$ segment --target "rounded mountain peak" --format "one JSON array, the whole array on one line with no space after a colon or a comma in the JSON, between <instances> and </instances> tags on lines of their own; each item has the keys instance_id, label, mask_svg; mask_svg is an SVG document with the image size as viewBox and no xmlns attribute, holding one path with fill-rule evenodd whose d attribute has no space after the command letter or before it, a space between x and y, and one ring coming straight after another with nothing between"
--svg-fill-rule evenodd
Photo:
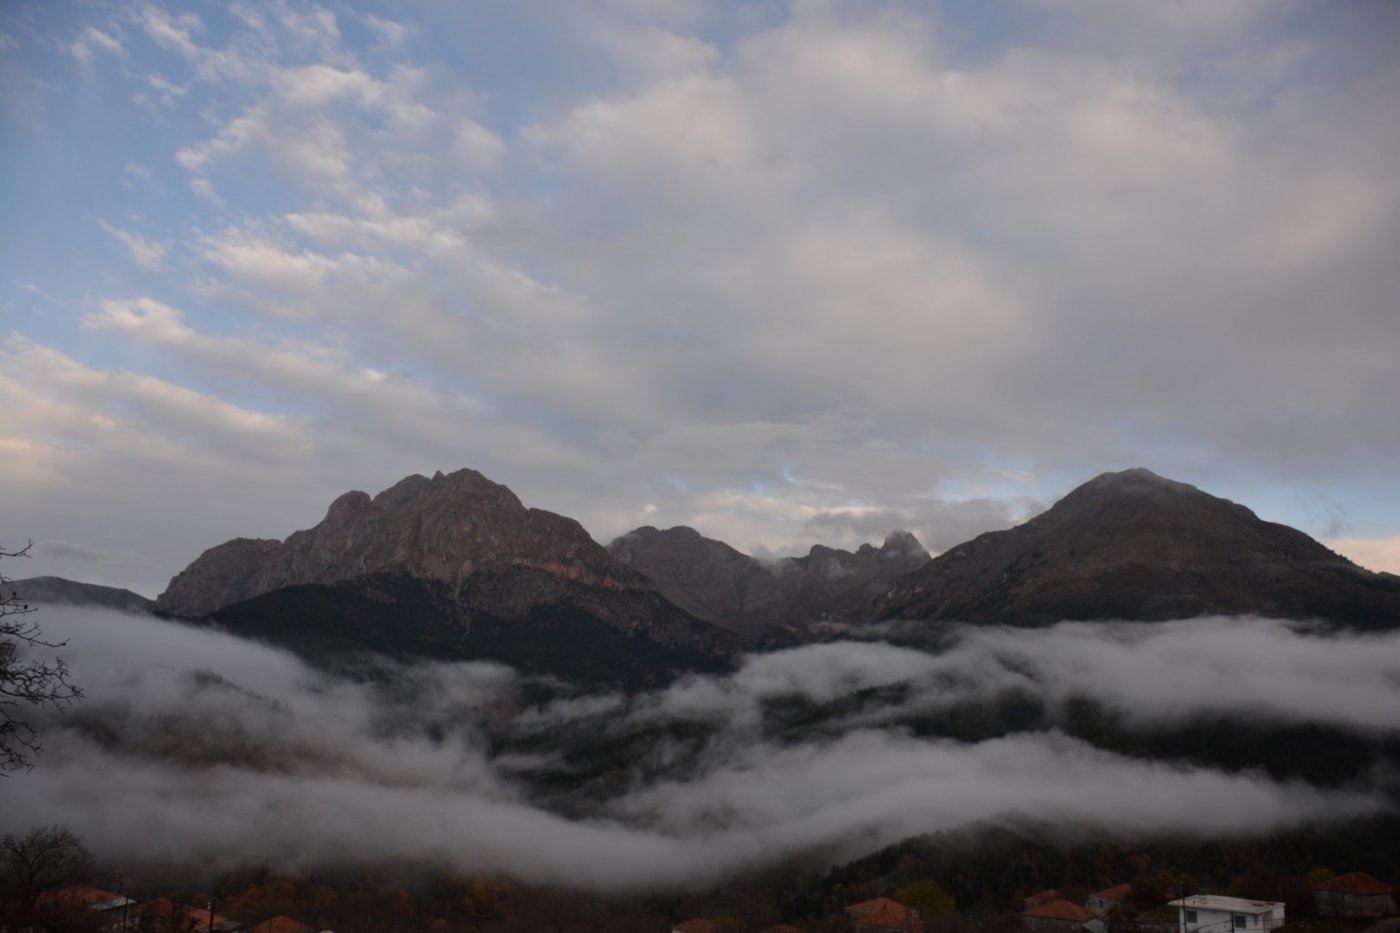
<instances>
[{"instance_id":1,"label":"rounded mountain peak","mask_svg":"<svg viewBox=\"0 0 1400 933\"><path fill-rule=\"evenodd\" d=\"M1364 576L1357 568L1297 530L1261 520L1246 507L1140 468L1101 474L1067 494L1046 512L1015 528L985 534L952 549L896 583L881 601L875 615L1044 625L1063 619L1149 619L1178 618L1210 613L1271 615L1289 618L1328 618L1372 626L1400 607L1400 590Z\"/></svg>"}]
</instances>

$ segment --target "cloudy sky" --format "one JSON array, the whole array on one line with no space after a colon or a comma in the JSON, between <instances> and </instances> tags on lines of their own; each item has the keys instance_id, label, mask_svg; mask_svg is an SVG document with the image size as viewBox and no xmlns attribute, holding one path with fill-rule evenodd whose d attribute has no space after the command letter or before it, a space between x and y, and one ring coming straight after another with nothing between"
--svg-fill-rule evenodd
<instances>
[{"instance_id":1,"label":"cloudy sky","mask_svg":"<svg viewBox=\"0 0 1400 933\"><path fill-rule=\"evenodd\" d=\"M1393 2L1025 0L967 3L693 0L141 3L17 1L0 6L0 514L6 547L34 539L34 559L5 575L57 574L155 592L201 549L235 536L278 537L315 523L342 490L380 490L408 473L476 467L534 505L576 516L601 541L641 524L689 524L746 550L787 553L820 541L846 547L907 526L933 551L1029 516L1096 472L1142 464L1325 538L1370 566L1400 571L1400 365L1400 119L1400 11Z\"/></svg>"}]
</instances>

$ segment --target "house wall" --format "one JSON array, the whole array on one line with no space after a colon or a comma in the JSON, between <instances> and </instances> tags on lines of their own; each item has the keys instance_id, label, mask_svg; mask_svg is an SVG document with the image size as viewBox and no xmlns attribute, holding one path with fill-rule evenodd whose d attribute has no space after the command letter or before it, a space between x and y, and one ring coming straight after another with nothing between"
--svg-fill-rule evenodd
<instances>
[{"instance_id":1,"label":"house wall","mask_svg":"<svg viewBox=\"0 0 1400 933\"><path fill-rule=\"evenodd\" d=\"M1318 913L1324 916L1348 916L1353 917L1382 916L1397 912L1395 898L1391 895L1358 895L1328 891L1314 891Z\"/></svg>"},{"instance_id":2,"label":"house wall","mask_svg":"<svg viewBox=\"0 0 1400 933\"><path fill-rule=\"evenodd\" d=\"M1023 917L1023 928L1029 933L1074 933L1082 929L1082 924L1074 921L1036 917Z\"/></svg>"},{"instance_id":3,"label":"house wall","mask_svg":"<svg viewBox=\"0 0 1400 933\"><path fill-rule=\"evenodd\" d=\"M1274 907L1269 914L1236 915L1228 911L1199 908L1186 908L1186 933L1203 930L1207 933L1228 933L1232 930L1250 931L1248 933L1263 933L1283 926L1284 920L1283 906ZM1246 922L1242 926L1234 920L1238 915ZM1193 912L1197 919L1193 922L1190 917Z\"/></svg>"},{"instance_id":4,"label":"house wall","mask_svg":"<svg viewBox=\"0 0 1400 933\"><path fill-rule=\"evenodd\" d=\"M1102 898L1095 895L1091 895L1086 899L1085 908L1101 916L1107 913L1111 908L1121 905L1121 901Z\"/></svg>"}]
</instances>

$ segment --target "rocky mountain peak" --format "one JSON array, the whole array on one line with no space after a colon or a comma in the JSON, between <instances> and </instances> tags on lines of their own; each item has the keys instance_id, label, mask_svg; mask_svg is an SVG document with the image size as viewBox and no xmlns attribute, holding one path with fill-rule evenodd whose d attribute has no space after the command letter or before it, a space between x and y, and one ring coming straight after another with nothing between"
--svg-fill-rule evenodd
<instances>
[{"instance_id":1,"label":"rocky mountain peak","mask_svg":"<svg viewBox=\"0 0 1400 933\"><path fill-rule=\"evenodd\" d=\"M344 493L334 500L318 526L291 534L285 541L238 539L209 549L174 579L156 603L161 611L198 617L254 596L291 585L335 582L387 571L401 571L420 578L454 583L479 572L526 566L580 582L611 588L646 587L645 579L610 557L576 521L542 510L526 508L510 489L466 468L450 474L410 475L372 498L361 490Z\"/></svg>"},{"instance_id":2,"label":"rocky mountain peak","mask_svg":"<svg viewBox=\"0 0 1400 933\"><path fill-rule=\"evenodd\" d=\"M888 534L879 549L882 555L889 559L909 558L917 560L920 565L931 557L929 553L912 533L901 529L895 529Z\"/></svg>"},{"instance_id":3,"label":"rocky mountain peak","mask_svg":"<svg viewBox=\"0 0 1400 933\"><path fill-rule=\"evenodd\" d=\"M870 604L895 578L927 561L929 555L908 532L892 532L880 548L867 544L853 552L816 544L803 556L763 562L685 526L660 531L648 526L627 533L607 545L612 554L648 577L667 599L698 617L736 631L753 632L765 626L859 618Z\"/></svg>"}]
</instances>

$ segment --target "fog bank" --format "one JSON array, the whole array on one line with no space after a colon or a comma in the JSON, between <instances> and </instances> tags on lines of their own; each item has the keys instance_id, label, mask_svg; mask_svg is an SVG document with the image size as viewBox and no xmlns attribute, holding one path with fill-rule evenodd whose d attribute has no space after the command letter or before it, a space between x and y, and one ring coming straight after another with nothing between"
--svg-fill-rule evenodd
<instances>
[{"instance_id":1,"label":"fog bank","mask_svg":"<svg viewBox=\"0 0 1400 933\"><path fill-rule=\"evenodd\" d=\"M1258 775L1125 758L1047 728L974 742L919 738L894 724L901 710L987 698L1015 687L1053 706L1085 694L1143 724L1213 711L1387 733L1400 727L1400 636L1318 638L1295 626L1264 620L1203 620L1147 626L1065 624L1048 630L950 629L938 654L872 642L818 645L750 658L731 676L689 678L651 695L581 697L525 710L518 673L489 662L388 667L381 682L354 682L313 670L286 652L208 631L103 610L52 607L39 616L48 637L70 641L63 652L88 698L62 716L43 719L45 752L36 769L7 779L0 832L57 822L73 828L101 857L226 866L252 861L289 869L359 858L429 858L465 871L504 872L534 881L612 890L704 885L804 856L850 858L911 835L988 819L1028 817L1125 833L1247 835L1378 812L1387 800L1365 775L1347 787L1324 790ZM657 732L651 751L661 766L589 791L569 813L537 797L531 778L562 768L559 749L524 742L531 734L605 742L630 731ZM860 690L898 683L908 686L898 703L779 740L765 724L769 703L791 697L822 705ZM689 723L685 747L665 730Z\"/></svg>"}]
</instances>

